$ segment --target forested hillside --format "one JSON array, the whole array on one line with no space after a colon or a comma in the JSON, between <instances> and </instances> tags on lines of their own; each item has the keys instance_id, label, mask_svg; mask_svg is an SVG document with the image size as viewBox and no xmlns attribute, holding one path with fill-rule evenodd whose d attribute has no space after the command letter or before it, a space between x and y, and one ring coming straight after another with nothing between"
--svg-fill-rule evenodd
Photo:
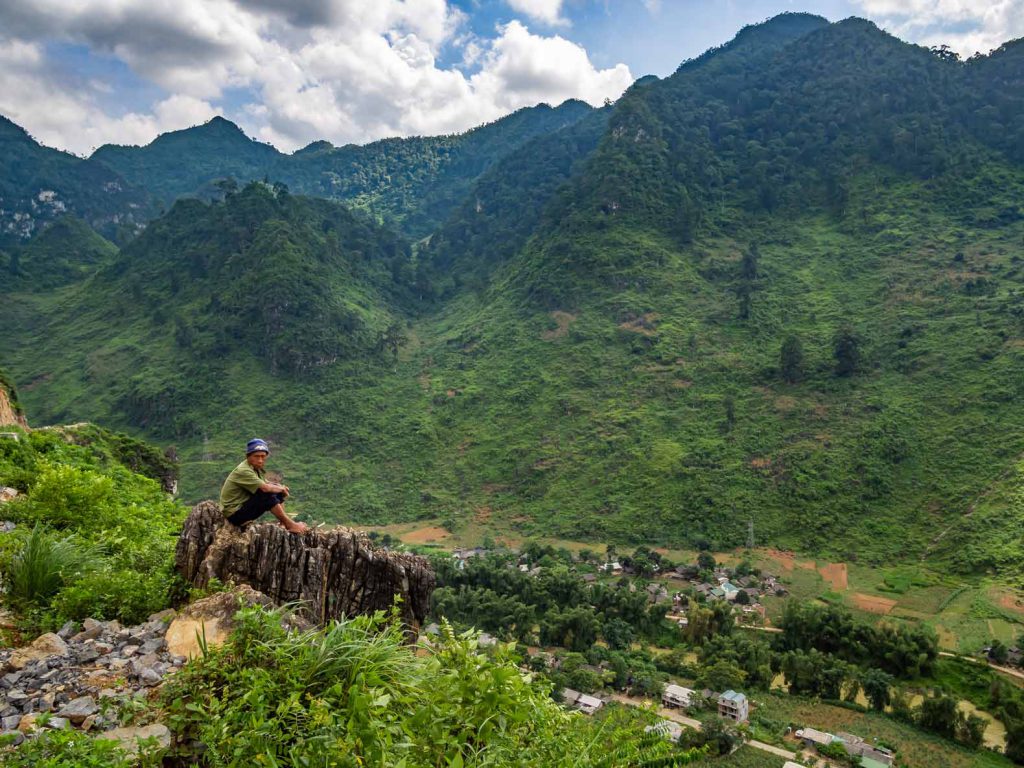
<instances>
[{"instance_id":1,"label":"forested hillside","mask_svg":"<svg viewBox=\"0 0 1024 768\"><path fill-rule=\"evenodd\" d=\"M115 172L101 163L81 159L70 154L41 146L27 132L0 115L0 251L15 246L43 229L46 224L69 212L83 219L109 238L124 241L135 235L137 226L145 222L152 213L145 192L129 184Z\"/></svg>"},{"instance_id":2,"label":"forested hillside","mask_svg":"<svg viewBox=\"0 0 1024 768\"><path fill-rule=\"evenodd\" d=\"M216 196L218 184L265 179L286 184L292 192L341 200L385 220L407 236L421 237L430 233L465 195L473 181L492 164L533 138L569 126L592 110L584 102L568 101L555 109L546 105L522 109L502 119L459 135L387 139L363 146L349 145L337 148L326 142L317 142L291 155L281 154L272 147L249 139L237 126L219 117L204 125L162 135L146 147L101 146L90 159L110 167L166 204L183 195Z\"/></svg>"},{"instance_id":3,"label":"forested hillside","mask_svg":"<svg viewBox=\"0 0 1024 768\"><path fill-rule=\"evenodd\" d=\"M275 442L274 463L297 489L296 506L318 519L372 522L431 518L455 529L480 523L517 534L724 547L743 543L753 520L757 541L870 562L931 556L966 572L1022 565L1019 463L1024 455L1024 272L1024 171L1017 136L1024 96L1019 42L970 61L904 43L859 19L837 23L793 13L742 31L732 42L684 64L670 78L639 82L616 104L600 111L572 105L507 117L545 122L532 133L501 121L461 137L383 142L362 150L366 164L330 189L386 221L384 228L331 203L298 196L296 190L333 196L324 179L283 174L211 202L180 201L107 265L82 282L47 292L23 293L0 309L0 355L21 386L30 417L48 421L87 417L177 443L185 460L183 487L190 500L214 493L245 439L259 433ZM293 156L293 162L346 162L358 149L314 146ZM389 227L400 230L430 240L414 250Z\"/></svg>"}]
</instances>

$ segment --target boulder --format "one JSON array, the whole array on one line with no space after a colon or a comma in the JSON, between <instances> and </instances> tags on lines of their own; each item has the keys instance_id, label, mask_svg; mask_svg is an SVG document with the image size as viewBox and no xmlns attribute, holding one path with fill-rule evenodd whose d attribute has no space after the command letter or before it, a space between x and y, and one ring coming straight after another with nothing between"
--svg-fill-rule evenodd
<instances>
[{"instance_id":1,"label":"boulder","mask_svg":"<svg viewBox=\"0 0 1024 768\"><path fill-rule=\"evenodd\" d=\"M436 578L426 559L419 556L376 549L364 534L349 529L313 530L301 535L288 533L276 522L248 526L244 531L226 522L217 503L206 501L195 506L186 521L176 549L176 569L188 581L201 589L214 578L224 583L247 584L278 604L298 603L309 617L320 624L344 616L391 609L396 597L402 598L399 609L412 638L427 614Z\"/></svg>"},{"instance_id":2,"label":"boulder","mask_svg":"<svg viewBox=\"0 0 1024 768\"><path fill-rule=\"evenodd\" d=\"M133 755L139 751L139 742L151 739L155 739L158 746L165 749L170 747L171 737L169 729L162 724L156 723L150 725L138 727L123 727L97 734L96 738L117 741L123 750Z\"/></svg>"},{"instance_id":3,"label":"boulder","mask_svg":"<svg viewBox=\"0 0 1024 768\"><path fill-rule=\"evenodd\" d=\"M273 607L273 601L248 586L240 586L228 592L218 593L192 603L177 616L168 627L164 638L169 655L190 658L201 656L201 639L210 647L221 645L235 626L234 616L240 608L256 605Z\"/></svg>"},{"instance_id":4,"label":"boulder","mask_svg":"<svg viewBox=\"0 0 1024 768\"><path fill-rule=\"evenodd\" d=\"M14 651L7 663L7 667L12 670L20 670L35 662L54 657L62 657L68 655L69 649L64 640L54 633L47 633L40 636L30 645Z\"/></svg>"},{"instance_id":5,"label":"boulder","mask_svg":"<svg viewBox=\"0 0 1024 768\"><path fill-rule=\"evenodd\" d=\"M57 714L61 717L66 718L76 725L80 724L88 717L94 714L98 711L98 707L94 699L90 696L83 696L72 700L63 706Z\"/></svg>"}]
</instances>

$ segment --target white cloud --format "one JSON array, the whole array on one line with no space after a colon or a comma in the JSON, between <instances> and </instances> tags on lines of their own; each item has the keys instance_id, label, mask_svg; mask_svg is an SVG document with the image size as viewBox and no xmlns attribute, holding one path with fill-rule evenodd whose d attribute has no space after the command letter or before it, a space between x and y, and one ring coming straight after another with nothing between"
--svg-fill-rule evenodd
<instances>
[{"instance_id":1,"label":"white cloud","mask_svg":"<svg viewBox=\"0 0 1024 768\"><path fill-rule=\"evenodd\" d=\"M240 113L231 114L249 133L289 151L319 138L337 144L360 143L388 136L458 132L501 116L512 110L544 101L554 104L575 96L596 105L619 96L634 79L625 64L597 70L582 47L559 36L535 36L519 21L500 28L492 40L462 32L465 16L444 0L299 0L179 0L172 6L135 0L79 0L72 9L62 0L37 0L14 7L0 3L0 44L11 50L12 66L0 68L0 111L26 127L44 142L83 153L104 142L146 143L158 132L194 124L210 117L229 88L253 95ZM77 87L57 60L46 61L43 42L67 40L121 60L141 79L159 86L167 96L144 114L111 115L99 106L100 87ZM474 74L437 66L444 46L452 46ZM562 3L545 3L556 18Z\"/></svg>"},{"instance_id":2,"label":"white cloud","mask_svg":"<svg viewBox=\"0 0 1024 768\"><path fill-rule=\"evenodd\" d=\"M538 37L518 22L512 22L503 29L502 36L495 41L482 70L470 79L475 90L506 110L540 102L558 103L571 95L598 106L606 98L616 99L634 80L626 64L619 64L610 69L596 70L582 47L561 37Z\"/></svg>"},{"instance_id":3,"label":"white cloud","mask_svg":"<svg viewBox=\"0 0 1024 768\"><path fill-rule=\"evenodd\" d=\"M534 20L550 26L566 26L570 23L561 15L563 0L507 0L509 6L514 10L524 14Z\"/></svg>"},{"instance_id":4,"label":"white cloud","mask_svg":"<svg viewBox=\"0 0 1024 768\"><path fill-rule=\"evenodd\" d=\"M985 3L974 0L857 0L858 6L881 26L900 37L928 46L947 44L965 57L977 52L986 53L1011 39L1024 36L1024 0L991 0Z\"/></svg>"},{"instance_id":5,"label":"white cloud","mask_svg":"<svg viewBox=\"0 0 1024 768\"><path fill-rule=\"evenodd\" d=\"M159 133L206 121L216 113L214 107L206 102L188 96L173 96L154 105L152 114L127 113L117 116L111 116L98 107L92 97L92 92L101 90L94 85L86 89L68 88L53 80L40 45L33 43L0 41L0 112L28 130L41 143L85 155L104 143L138 144L150 141Z\"/></svg>"}]
</instances>

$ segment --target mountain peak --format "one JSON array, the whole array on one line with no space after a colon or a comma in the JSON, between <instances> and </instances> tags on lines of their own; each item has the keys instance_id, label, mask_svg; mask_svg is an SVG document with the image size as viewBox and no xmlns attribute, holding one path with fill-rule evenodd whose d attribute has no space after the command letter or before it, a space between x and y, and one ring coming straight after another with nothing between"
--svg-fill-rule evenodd
<instances>
[{"instance_id":1,"label":"mountain peak","mask_svg":"<svg viewBox=\"0 0 1024 768\"><path fill-rule=\"evenodd\" d=\"M216 132L220 133L245 135L241 128L237 124L219 115L214 117L194 130L206 133Z\"/></svg>"},{"instance_id":2,"label":"mountain peak","mask_svg":"<svg viewBox=\"0 0 1024 768\"><path fill-rule=\"evenodd\" d=\"M720 46L710 49L696 58L684 62L680 65L679 70L701 64L723 53L739 49L750 49L760 47L775 48L822 28L830 26L830 22L823 17L813 14L801 12L786 12L770 18L763 22L743 27L732 40Z\"/></svg>"}]
</instances>

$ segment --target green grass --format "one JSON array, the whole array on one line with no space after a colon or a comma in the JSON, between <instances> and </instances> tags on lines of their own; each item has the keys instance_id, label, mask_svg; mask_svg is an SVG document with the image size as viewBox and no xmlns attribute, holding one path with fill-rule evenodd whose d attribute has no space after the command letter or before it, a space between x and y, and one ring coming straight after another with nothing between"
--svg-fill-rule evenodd
<instances>
[{"instance_id":1,"label":"green grass","mask_svg":"<svg viewBox=\"0 0 1024 768\"><path fill-rule=\"evenodd\" d=\"M746 746L742 746L735 752L729 755L714 757L708 757L691 764L697 768L782 768L785 762L783 758Z\"/></svg>"}]
</instances>

